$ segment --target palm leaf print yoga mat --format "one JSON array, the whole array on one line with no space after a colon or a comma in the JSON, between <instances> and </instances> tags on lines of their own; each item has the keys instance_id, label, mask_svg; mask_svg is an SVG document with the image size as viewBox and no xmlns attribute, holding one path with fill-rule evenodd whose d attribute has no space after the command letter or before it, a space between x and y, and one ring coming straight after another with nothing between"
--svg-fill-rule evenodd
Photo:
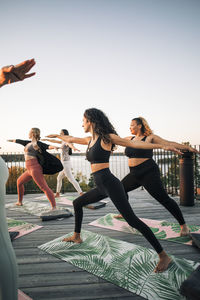
<instances>
[{"instance_id":1,"label":"palm leaf print yoga mat","mask_svg":"<svg viewBox=\"0 0 200 300\"><path fill-rule=\"evenodd\" d=\"M81 234L84 243L78 244L62 242L62 238L70 236L74 233L70 233L39 246L40 249L56 257L91 273L127 290L150 300L167 300L171 299L176 300L186 299L180 295L179 290L181 284L192 272L200 264L193 261L172 257L173 262L165 272L161 273L153 273L158 260L157 254L154 250L145 248L134 244L114 239L87 231L83 230Z\"/></svg>"},{"instance_id":2,"label":"palm leaf print yoga mat","mask_svg":"<svg viewBox=\"0 0 200 300\"><path fill-rule=\"evenodd\" d=\"M23 206L16 206L14 203L6 204L6 207L7 209L17 211L31 214L37 216L41 217L40 216L46 213L48 214L51 210L51 208L50 204L27 201L24 201L23 204ZM57 207L58 212L61 211L66 211L66 208L67 207ZM71 211L71 209L67 209L69 211Z\"/></svg>"},{"instance_id":3,"label":"palm leaf print yoga mat","mask_svg":"<svg viewBox=\"0 0 200 300\"><path fill-rule=\"evenodd\" d=\"M11 232L15 231L20 233L14 238L18 238L29 233L30 233L43 227L35 224L28 223L24 221L11 219L12 218L7 218L7 223L9 232Z\"/></svg>"},{"instance_id":4,"label":"palm leaf print yoga mat","mask_svg":"<svg viewBox=\"0 0 200 300\"><path fill-rule=\"evenodd\" d=\"M78 197L74 196L66 196L63 194L61 195L59 196L61 197L56 198L56 202L61 203L59 204L64 204L68 205L73 206L73 201L77 198L79 197L77 196ZM89 209L97 209L105 206L109 201L110 200L102 200L97 202L86 206L85 207ZM37 197L34 199L40 200L44 200L48 201L47 197L45 195L43 196Z\"/></svg>"},{"instance_id":5,"label":"palm leaf print yoga mat","mask_svg":"<svg viewBox=\"0 0 200 300\"><path fill-rule=\"evenodd\" d=\"M188 244L188 245L192 245L192 240L190 236L180 237L180 225L177 223L168 222L164 220L157 220L145 219L141 218L141 220L149 226L157 238L158 239L163 239L174 242ZM113 217L117 215L116 214L112 214L110 213L90 223L89 225L110 229L123 232L137 234L141 234L139 231L135 229L128 225L128 224L123 218L117 219ZM200 233L200 226L192 225L188 225L190 232L195 233Z\"/></svg>"}]
</instances>

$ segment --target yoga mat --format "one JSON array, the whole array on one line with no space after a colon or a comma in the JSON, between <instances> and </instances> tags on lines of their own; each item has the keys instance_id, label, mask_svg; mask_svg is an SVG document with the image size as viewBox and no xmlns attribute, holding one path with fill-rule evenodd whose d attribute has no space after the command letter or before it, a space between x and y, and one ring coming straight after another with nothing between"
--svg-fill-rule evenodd
<instances>
[{"instance_id":1,"label":"yoga mat","mask_svg":"<svg viewBox=\"0 0 200 300\"><path fill-rule=\"evenodd\" d=\"M24 221L16 220L9 218L7 218L8 229L10 233L11 232L16 231L20 233L13 239L16 239L22 236L32 232L39 229L43 227L35 224L28 223Z\"/></svg>"},{"instance_id":2,"label":"yoga mat","mask_svg":"<svg viewBox=\"0 0 200 300\"><path fill-rule=\"evenodd\" d=\"M162 239L174 242L181 243L189 245L192 245L192 240L190 236L180 237L180 225L177 223L168 222L164 220L154 220L141 218L141 220L149 226L157 238L158 239ZM88 224L95 226L109 229L123 232L137 234L141 235L141 233L137 230L128 225L128 224L123 218L117 219L113 217L117 214L112 214L110 213ZM200 233L200 226L192 225L188 225L190 232Z\"/></svg>"},{"instance_id":3,"label":"yoga mat","mask_svg":"<svg viewBox=\"0 0 200 300\"><path fill-rule=\"evenodd\" d=\"M185 299L180 295L179 290L181 284L192 272L200 264L193 261L178 258L172 256L173 262L165 272L161 273L153 273L158 260L157 254L154 250L149 249L130 243L114 239L87 231L83 230L81 234L84 243L78 244L62 242L62 238L70 236L74 233L71 233L55 239L38 247L40 249L56 257L91 273L127 290L150 300L178 300Z\"/></svg>"},{"instance_id":4,"label":"yoga mat","mask_svg":"<svg viewBox=\"0 0 200 300\"><path fill-rule=\"evenodd\" d=\"M74 200L79 197L77 196L78 197L74 196L68 196L62 195L59 197L55 198L57 203L65 204L68 205L73 206L73 200ZM95 203L90 204L86 206L85 207L85 208L92 209L97 209L105 206L109 201L110 200L103 200L99 201ZM43 196L37 197L34 199L41 200L46 200L48 201L47 197L45 195Z\"/></svg>"},{"instance_id":5,"label":"yoga mat","mask_svg":"<svg viewBox=\"0 0 200 300\"><path fill-rule=\"evenodd\" d=\"M27 213L32 215L39 216L39 217L45 213L49 214L48 213L50 212L51 208L50 204L27 201L24 201L23 204L23 206L17 206L13 203L9 204L6 204L6 208L10 210L14 210L15 211ZM57 210L63 211L67 211L66 210L66 207L57 207ZM72 212L73 210L67 208L67 210Z\"/></svg>"},{"instance_id":6,"label":"yoga mat","mask_svg":"<svg viewBox=\"0 0 200 300\"><path fill-rule=\"evenodd\" d=\"M18 300L32 300L32 298L31 298L24 293L20 290L18 288Z\"/></svg>"}]
</instances>

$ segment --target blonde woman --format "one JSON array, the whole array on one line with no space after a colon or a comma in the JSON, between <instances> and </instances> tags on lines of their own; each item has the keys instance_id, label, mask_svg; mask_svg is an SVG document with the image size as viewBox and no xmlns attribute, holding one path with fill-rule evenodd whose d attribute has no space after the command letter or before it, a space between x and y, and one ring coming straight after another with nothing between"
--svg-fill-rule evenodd
<instances>
[{"instance_id":1,"label":"blonde woman","mask_svg":"<svg viewBox=\"0 0 200 300\"><path fill-rule=\"evenodd\" d=\"M18 202L15 204L18 206L22 206L23 197L24 193L24 184L32 179L34 180L34 181L38 186L46 195L51 205L52 209L56 209L56 204L54 194L47 184L43 174L43 170L37 159L37 154L38 150L44 152L48 149L52 149L56 147L48 145L39 141L40 139L40 129L36 128L32 128L29 133L29 139L31 140L22 140L18 139L12 140L8 140L9 142L13 142L21 144L21 145L25 146L24 150L26 170L17 180Z\"/></svg>"},{"instance_id":2,"label":"blonde woman","mask_svg":"<svg viewBox=\"0 0 200 300\"><path fill-rule=\"evenodd\" d=\"M159 168L155 161L152 159L153 155L153 149L137 149L129 147L125 147L125 154L128 158L128 163L130 171L122 180L123 185L128 198L128 192L138 188L138 187L143 186L147 190L149 194L153 197L171 213L179 223L181 228L180 236L188 235L189 231L188 227L186 224L184 218L180 209L177 203L173 199L169 197L163 186L160 176ZM132 135L125 138L129 140L140 141L146 142L144 143L160 144L164 146L171 146L181 150L185 150L193 152L197 152L197 150L189 146L166 140L154 134L153 133L146 120L141 117L132 119L130 126L130 130ZM116 218L122 217L121 215L117 215Z\"/></svg>"}]
</instances>

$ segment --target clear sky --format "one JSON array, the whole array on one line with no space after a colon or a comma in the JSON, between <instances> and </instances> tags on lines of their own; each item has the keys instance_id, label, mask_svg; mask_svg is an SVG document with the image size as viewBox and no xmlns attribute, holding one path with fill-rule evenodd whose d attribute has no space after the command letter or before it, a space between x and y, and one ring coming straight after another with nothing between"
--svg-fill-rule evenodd
<instances>
[{"instance_id":1,"label":"clear sky","mask_svg":"<svg viewBox=\"0 0 200 300\"><path fill-rule=\"evenodd\" d=\"M33 70L37 72L36 76L23 82L0 88L0 145L3 151L19 151L23 150L22 146L5 142L9 139L27 139L30 127L40 127L43 138L46 134L58 133L62 127L68 129L71 135L80 137L85 135L82 129L82 115L86 108L94 107L102 109L111 120L120 136L124 137L129 135L129 125L132 118L142 116L146 118L154 132L164 138L180 142L189 141L193 144L200 144L199 130L200 122L200 0L194 0L36 0L32 1L22 0L0 0L0 19L1 37L0 66L17 63L29 58L35 58L37 64Z\"/></svg>"}]
</instances>

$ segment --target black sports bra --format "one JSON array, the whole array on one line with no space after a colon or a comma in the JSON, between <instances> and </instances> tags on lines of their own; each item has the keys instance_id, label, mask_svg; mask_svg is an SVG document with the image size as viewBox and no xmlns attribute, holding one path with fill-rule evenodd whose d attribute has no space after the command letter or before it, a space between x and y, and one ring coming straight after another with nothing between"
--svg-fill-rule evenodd
<instances>
[{"instance_id":1,"label":"black sports bra","mask_svg":"<svg viewBox=\"0 0 200 300\"><path fill-rule=\"evenodd\" d=\"M111 151L104 150L101 146L101 140L99 136L97 140L95 143L92 147L89 147L91 141L89 142L88 147L86 153L86 159L92 164L101 163L105 163L109 162L109 158L110 158Z\"/></svg>"},{"instance_id":2,"label":"black sports bra","mask_svg":"<svg viewBox=\"0 0 200 300\"><path fill-rule=\"evenodd\" d=\"M153 149L138 149L130 147L126 147L125 150L125 155L130 158L152 158L153 156ZM146 139L146 135L145 137L140 141L145 141ZM133 137L130 139L132 140L135 138Z\"/></svg>"}]
</instances>

